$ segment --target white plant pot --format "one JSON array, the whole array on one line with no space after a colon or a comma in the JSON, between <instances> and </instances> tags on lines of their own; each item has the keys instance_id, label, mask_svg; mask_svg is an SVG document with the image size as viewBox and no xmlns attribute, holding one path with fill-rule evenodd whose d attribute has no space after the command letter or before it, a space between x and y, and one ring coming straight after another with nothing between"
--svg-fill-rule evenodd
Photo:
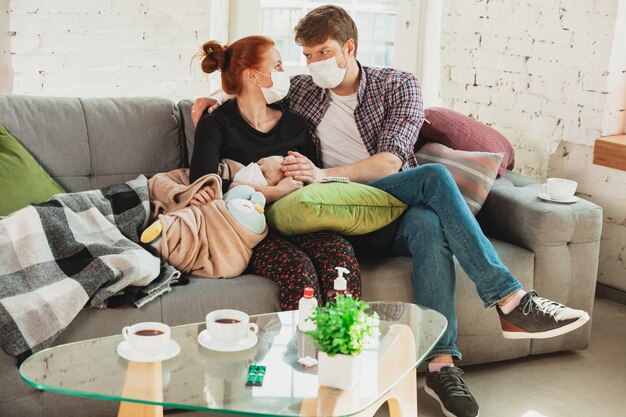
<instances>
[{"instance_id":1,"label":"white plant pot","mask_svg":"<svg viewBox=\"0 0 626 417\"><path fill-rule=\"evenodd\" d=\"M329 356L324 352L320 351L318 355L318 379L319 385L347 390L351 389L359 382L361 365L361 355L348 355L338 354L334 356Z\"/></svg>"}]
</instances>

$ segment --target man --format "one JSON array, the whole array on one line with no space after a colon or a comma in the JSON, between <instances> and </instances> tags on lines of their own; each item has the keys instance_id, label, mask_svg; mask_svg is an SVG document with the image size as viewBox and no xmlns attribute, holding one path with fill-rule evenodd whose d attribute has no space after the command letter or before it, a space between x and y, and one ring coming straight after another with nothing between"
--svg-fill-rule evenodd
<instances>
[{"instance_id":1,"label":"man","mask_svg":"<svg viewBox=\"0 0 626 417\"><path fill-rule=\"evenodd\" d=\"M461 377L462 371L453 365L453 360L462 358L456 345L457 325L455 306L455 279L453 254L473 282L486 307L496 306L502 325L504 338L543 338L561 335L582 326L589 318L588 313L539 297L535 291L525 292L518 281L501 261L467 206L449 172L440 164L417 165L414 154L414 147L424 118L420 87L417 78L409 73L393 69L361 66L356 59L358 36L356 25L347 12L339 7L327 5L311 10L295 27L295 40L301 46L311 74L292 77L289 93L283 104L306 119L312 132L323 169L314 166L308 159L297 153L286 161L283 168L285 174L305 183L315 182L326 176L341 176L385 190L410 206L399 223L395 236L384 242L396 256L412 256L413 268L412 276L415 302L441 312L448 319L448 328L429 356L426 392L437 400L446 416L471 417L478 415L478 405ZM197 120L204 109L213 101L199 98L194 105ZM370 244L381 244L372 237Z\"/></svg>"}]
</instances>

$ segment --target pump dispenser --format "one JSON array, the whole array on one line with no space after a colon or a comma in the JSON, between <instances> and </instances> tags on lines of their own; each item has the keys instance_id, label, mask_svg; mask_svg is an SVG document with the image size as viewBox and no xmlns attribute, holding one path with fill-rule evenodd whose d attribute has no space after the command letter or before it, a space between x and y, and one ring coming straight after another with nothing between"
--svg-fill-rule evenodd
<instances>
[{"instance_id":1,"label":"pump dispenser","mask_svg":"<svg viewBox=\"0 0 626 417\"><path fill-rule=\"evenodd\" d=\"M327 302L334 302L337 295L343 295L351 297L351 295L347 289L347 281L345 277L344 279L344 274L349 274L350 272L349 270L340 266L334 267L337 271L338 275L334 282L334 286L333 291L330 291L327 295Z\"/></svg>"}]
</instances>

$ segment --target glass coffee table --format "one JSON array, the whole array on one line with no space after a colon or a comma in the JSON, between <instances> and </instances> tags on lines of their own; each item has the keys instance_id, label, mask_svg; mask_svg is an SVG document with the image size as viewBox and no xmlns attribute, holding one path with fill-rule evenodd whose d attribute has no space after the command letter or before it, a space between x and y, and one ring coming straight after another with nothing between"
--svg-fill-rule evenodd
<instances>
[{"instance_id":1,"label":"glass coffee table","mask_svg":"<svg viewBox=\"0 0 626 417\"><path fill-rule=\"evenodd\" d=\"M163 408L211 411L234 414L273 416L372 416L384 402L388 402L391 416L417 416L416 367L422 362L441 336L447 325L446 319L435 311L412 304L395 302L370 302L371 308L380 315L380 333L378 345L364 351L360 381L352 390L340 390L319 386L315 367L306 368L297 361L307 350L314 355L314 348L306 336L297 330L298 311L266 314L251 316L251 321L259 326L258 341L254 347L239 352L217 352L198 345L197 336L205 327L204 322L172 327L172 337L182 348L178 355L166 361L145 363L128 361L116 354L116 348L123 339L121 335L99 338L53 347L34 354L20 366L22 379L38 389L64 394L119 401L120 405L118 416L163 416ZM251 364L267 366L262 386L246 386L248 371Z\"/></svg>"}]
</instances>

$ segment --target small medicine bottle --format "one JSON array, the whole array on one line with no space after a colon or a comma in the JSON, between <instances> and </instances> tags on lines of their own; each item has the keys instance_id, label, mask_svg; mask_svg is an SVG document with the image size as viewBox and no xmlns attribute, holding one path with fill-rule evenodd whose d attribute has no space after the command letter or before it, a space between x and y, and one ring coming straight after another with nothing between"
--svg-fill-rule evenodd
<instances>
[{"instance_id":1,"label":"small medicine bottle","mask_svg":"<svg viewBox=\"0 0 626 417\"><path fill-rule=\"evenodd\" d=\"M307 319L311 314L318 304L317 300L314 296L314 290L309 287L305 287L303 297L299 301L299 313L298 328L302 331L310 331L315 330L316 327L315 323Z\"/></svg>"}]
</instances>

